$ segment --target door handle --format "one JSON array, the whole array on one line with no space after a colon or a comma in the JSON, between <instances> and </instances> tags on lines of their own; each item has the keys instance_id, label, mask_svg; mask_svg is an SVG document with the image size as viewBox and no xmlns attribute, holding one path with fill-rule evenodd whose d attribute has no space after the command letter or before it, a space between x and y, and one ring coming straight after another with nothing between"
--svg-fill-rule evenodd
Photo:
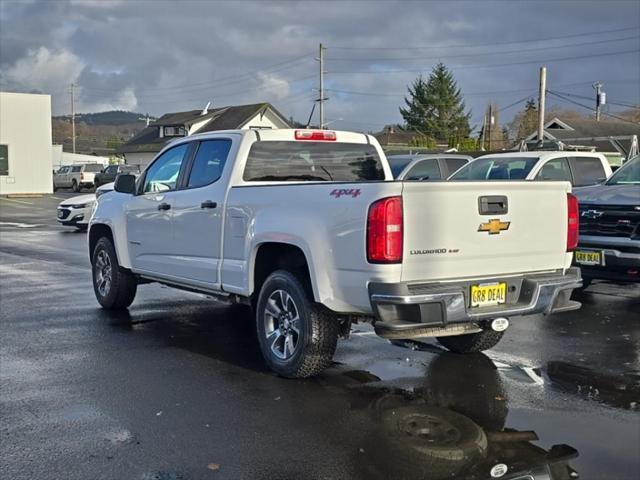
<instances>
[{"instance_id":1,"label":"door handle","mask_svg":"<svg viewBox=\"0 0 640 480\"><path fill-rule=\"evenodd\" d=\"M217 208L217 203L209 200L208 200L201 203L201 208L204 209L213 209Z\"/></svg>"},{"instance_id":2,"label":"door handle","mask_svg":"<svg viewBox=\"0 0 640 480\"><path fill-rule=\"evenodd\" d=\"M171 205L163 202L164 203L160 203L157 207L158 210L164 211L169 210L171 209Z\"/></svg>"}]
</instances>

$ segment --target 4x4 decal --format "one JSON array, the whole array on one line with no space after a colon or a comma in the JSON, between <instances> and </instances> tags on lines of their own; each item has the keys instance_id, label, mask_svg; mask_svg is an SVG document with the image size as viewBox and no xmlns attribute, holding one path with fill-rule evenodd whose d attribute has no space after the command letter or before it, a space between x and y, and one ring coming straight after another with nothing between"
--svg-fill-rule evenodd
<instances>
[{"instance_id":1,"label":"4x4 decal","mask_svg":"<svg viewBox=\"0 0 640 480\"><path fill-rule=\"evenodd\" d=\"M350 196L353 198L355 198L359 196L361 192L360 189L335 189L330 192L330 195L336 197L334 198L339 198L344 195L346 196Z\"/></svg>"}]
</instances>

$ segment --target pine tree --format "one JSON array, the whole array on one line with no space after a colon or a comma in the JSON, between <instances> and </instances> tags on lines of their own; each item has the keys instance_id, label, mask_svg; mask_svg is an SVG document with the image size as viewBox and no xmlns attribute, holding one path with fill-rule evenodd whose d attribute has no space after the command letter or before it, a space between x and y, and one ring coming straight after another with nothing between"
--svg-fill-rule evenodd
<instances>
[{"instance_id":1,"label":"pine tree","mask_svg":"<svg viewBox=\"0 0 640 480\"><path fill-rule=\"evenodd\" d=\"M535 131L537 127L537 119L538 113L536 104L533 99L528 99L525 105L525 108L516 115L510 126L510 137L519 142Z\"/></svg>"},{"instance_id":2,"label":"pine tree","mask_svg":"<svg viewBox=\"0 0 640 480\"><path fill-rule=\"evenodd\" d=\"M400 108L400 112L405 121L406 128L439 140L448 140L468 137L470 130L469 120L471 113L465 111L465 106L461 92L456 83L452 74L443 63L439 63L432 71L426 82L422 76L418 77L408 89L409 98L405 98L406 108Z\"/></svg>"}]
</instances>

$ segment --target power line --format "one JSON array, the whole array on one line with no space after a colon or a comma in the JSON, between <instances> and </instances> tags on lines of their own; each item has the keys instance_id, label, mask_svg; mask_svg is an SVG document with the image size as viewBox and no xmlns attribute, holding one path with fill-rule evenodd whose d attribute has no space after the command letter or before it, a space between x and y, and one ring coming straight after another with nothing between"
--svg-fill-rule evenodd
<instances>
[{"instance_id":1,"label":"power line","mask_svg":"<svg viewBox=\"0 0 640 480\"><path fill-rule=\"evenodd\" d=\"M547 94L548 93L565 101L581 107L586 109L592 112L594 111L593 107L582 104L553 91L547 90ZM637 123L609 113L603 112L603 114L609 117L617 119L624 122L633 124L638 125Z\"/></svg>"},{"instance_id":2,"label":"power line","mask_svg":"<svg viewBox=\"0 0 640 480\"><path fill-rule=\"evenodd\" d=\"M262 73L271 73L289 67L291 64L306 60L310 60L313 58L308 52L307 54L289 59L285 61L272 64L258 70L233 75L205 82L173 86L161 87L154 87L144 88L145 92L165 91L170 89L170 93L176 91L195 88L197 89L212 86L220 86L224 84L228 84L235 83L243 78L251 79L255 75ZM123 89L105 89L86 87L81 88L96 92L103 92L108 93L121 91ZM159 93L155 96L165 95L165 93Z\"/></svg>"},{"instance_id":3,"label":"power line","mask_svg":"<svg viewBox=\"0 0 640 480\"><path fill-rule=\"evenodd\" d=\"M532 39L502 42L497 42L481 44L465 44L438 46L419 46L409 47L405 45L394 47L384 46L386 47L367 47L345 46L330 46L327 48L346 50L420 50L427 49L450 48L470 48L503 45L520 44L534 42L543 42L585 36L591 36L612 33L634 30L640 30L640 25L610 30L606 30L595 32L587 32L554 37Z\"/></svg>"},{"instance_id":4,"label":"power line","mask_svg":"<svg viewBox=\"0 0 640 480\"><path fill-rule=\"evenodd\" d=\"M629 40L635 40L640 39L639 35L616 39L612 39L577 43L567 45L563 45L529 48L522 48L515 50L496 52L480 52L463 54L449 55L447 54L428 57L371 57L367 58L349 57L331 57L327 60L336 61L372 62L381 61L393 61L416 60L431 60L457 58L493 55L501 55L519 53L525 52L542 51L551 49L564 48L611 43Z\"/></svg>"},{"instance_id":5,"label":"power line","mask_svg":"<svg viewBox=\"0 0 640 480\"><path fill-rule=\"evenodd\" d=\"M471 65L452 65L448 68L460 70L465 69L488 68L503 67L534 64L559 62L607 56L608 57L633 53L639 53L640 49L629 50L614 52L606 52L598 54L593 54L577 56L548 59L541 59L529 61L502 63ZM395 70L377 70L355 71L334 71L328 72L334 74L380 74L411 73L423 73L424 70L406 69L397 69Z\"/></svg>"},{"instance_id":6,"label":"power line","mask_svg":"<svg viewBox=\"0 0 640 480\"><path fill-rule=\"evenodd\" d=\"M632 105L634 104L623 103L611 101L610 98L607 98L607 103L609 104L635 109L640 109L640 107L638 104ZM570 97L579 98L585 100L592 100L592 97L590 97L582 95L574 94L563 92L557 92L557 93Z\"/></svg>"}]
</instances>

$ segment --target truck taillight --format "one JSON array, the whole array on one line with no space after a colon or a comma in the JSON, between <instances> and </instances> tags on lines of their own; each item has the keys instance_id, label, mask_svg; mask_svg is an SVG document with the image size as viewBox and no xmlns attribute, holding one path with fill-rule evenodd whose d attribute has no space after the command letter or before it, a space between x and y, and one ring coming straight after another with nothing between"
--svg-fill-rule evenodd
<instances>
[{"instance_id":1,"label":"truck taillight","mask_svg":"<svg viewBox=\"0 0 640 480\"><path fill-rule=\"evenodd\" d=\"M567 197L568 218L567 241L567 251L573 251L578 246L579 230L579 207L577 197L568 192Z\"/></svg>"},{"instance_id":2,"label":"truck taillight","mask_svg":"<svg viewBox=\"0 0 640 480\"><path fill-rule=\"evenodd\" d=\"M403 247L403 218L402 199L399 195L382 199L375 202L371 205L368 212L367 231L367 258L370 263L399 263L402 261Z\"/></svg>"},{"instance_id":3,"label":"truck taillight","mask_svg":"<svg viewBox=\"0 0 640 480\"><path fill-rule=\"evenodd\" d=\"M295 140L309 140L314 141L318 140L325 141L336 141L337 137L335 131L321 130L295 130Z\"/></svg>"},{"instance_id":4,"label":"truck taillight","mask_svg":"<svg viewBox=\"0 0 640 480\"><path fill-rule=\"evenodd\" d=\"M80 176L80 180L83 181L84 179L84 173L81 173Z\"/></svg>"}]
</instances>

